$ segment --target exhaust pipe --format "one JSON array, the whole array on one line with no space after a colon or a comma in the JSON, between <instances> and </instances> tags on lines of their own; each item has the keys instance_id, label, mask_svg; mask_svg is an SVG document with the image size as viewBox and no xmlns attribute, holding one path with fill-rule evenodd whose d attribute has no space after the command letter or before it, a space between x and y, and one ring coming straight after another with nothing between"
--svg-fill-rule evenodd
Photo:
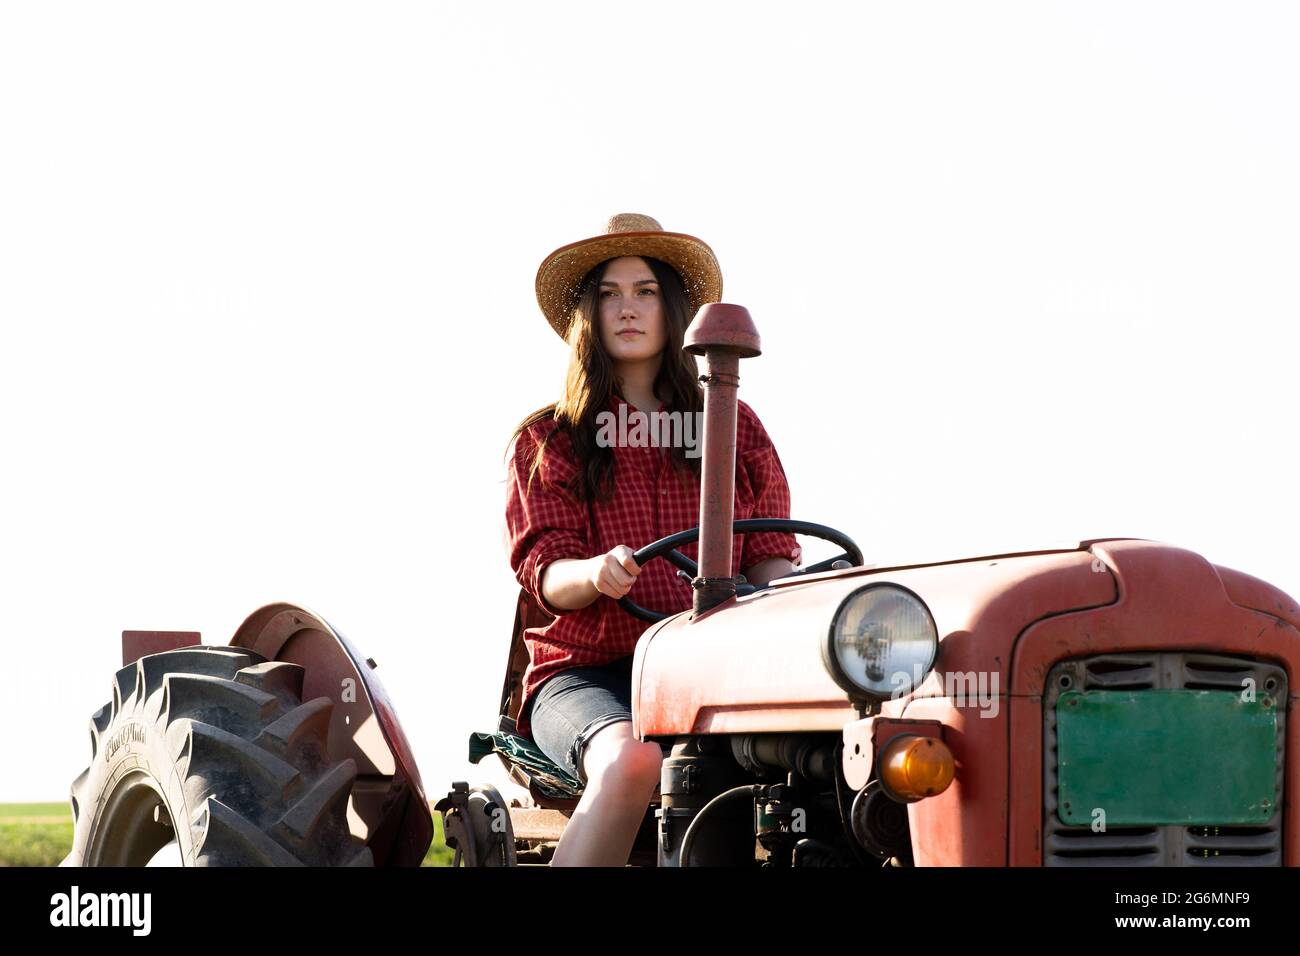
<instances>
[{"instance_id":1,"label":"exhaust pipe","mask_svg":"<svg viewBox=\"0 0 1300 956\"><path fill-rule=\"evenodd\" d=\"M737 405L739 359L761 355L759 335L746 308L734 304L712 303L702 307L685 333L683 350L704 357L705 374L699 379L705 388L698 575L693 581L693 619L736 594L737 579L732 576L732 528L734 513Z\"/></svg>"}]
</instances>

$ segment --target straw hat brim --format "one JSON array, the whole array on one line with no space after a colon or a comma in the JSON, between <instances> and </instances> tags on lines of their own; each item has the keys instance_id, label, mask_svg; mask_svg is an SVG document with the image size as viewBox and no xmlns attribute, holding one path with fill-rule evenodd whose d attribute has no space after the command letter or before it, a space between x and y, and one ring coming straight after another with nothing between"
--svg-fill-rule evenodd
<instances>
[{"instance_id":1,"label":"straw hat brim","mask_svg":"<svg viewBox=\"0 0 1300 956\"><path fill-rule=\"evenodd\" d=\"M647 256L662 260L675 268L681 277L688 297L694 309L708 303L721 301L722 275L716 256L707 244L693 236L656 230L611 233L569 244L554 251L541 263L536 278L536 291L539 304L548 321L562 339L566 340L582 280L593 267L608 259L624 256Z\"/></svg>"}]
</instances>

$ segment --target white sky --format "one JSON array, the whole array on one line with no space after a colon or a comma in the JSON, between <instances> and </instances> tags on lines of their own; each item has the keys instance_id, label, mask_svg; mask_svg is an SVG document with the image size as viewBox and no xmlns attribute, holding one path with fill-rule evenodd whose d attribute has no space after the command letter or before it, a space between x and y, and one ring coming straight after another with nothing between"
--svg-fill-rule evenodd
<instances>
[{"instance_id":1,"label":"white sky","mask_svg":"<svg viewBox=\"0 0 1300 956\"><path fill-rule=\"evenodd\" d=\"M1300 207L1300 15L1288 4L803 3L189 4L9 3L0 8L0 448L0 611L8 680L0 697L0 800L61 800L89 758L87 719L107 698L124 628L198 630L220 644L261 604L284 599L317 610L375 657L433 797L457 779L499 778L498 768L464 762L468 732L493 728L517 586L503 552L502 452L513 424L558 394L567 355L534 301L535 268L553 247L598 233L612 212L640 211L707 241L720 256L727 299L751 309L766 351L744 365L741 395L763 417L791 479L795 516L845 529L876 563L903 556L934 560L1111 535L1165 539L1298 593L1296 336Z\"/></svg>"}]
</instances>

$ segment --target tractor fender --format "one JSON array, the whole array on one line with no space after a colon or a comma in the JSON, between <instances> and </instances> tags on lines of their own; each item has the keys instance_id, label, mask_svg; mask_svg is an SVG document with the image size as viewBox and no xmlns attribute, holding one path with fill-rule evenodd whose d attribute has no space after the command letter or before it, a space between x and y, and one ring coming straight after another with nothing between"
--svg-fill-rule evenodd
<instances>
[{"instance_id":1,"label":"tractor fender","mask_svg":"<svg viewBox=\"0 0 1300 956\"><path fill-rule=\"evenodd\" d=\"M272 603L251 613L236 631L229 645L254 651L267 659L298 664L305 668L304 699L326 696L335 702L329 735L330 751L338 759L351 757L358 765L349 817L353 832L371 847L376 865L419 866L433 838L432 816L411 747L392 703L376 673L377 662L363 656L345 636L321 616L305 608L287 603Z\"/></svg>"}]
</instances>

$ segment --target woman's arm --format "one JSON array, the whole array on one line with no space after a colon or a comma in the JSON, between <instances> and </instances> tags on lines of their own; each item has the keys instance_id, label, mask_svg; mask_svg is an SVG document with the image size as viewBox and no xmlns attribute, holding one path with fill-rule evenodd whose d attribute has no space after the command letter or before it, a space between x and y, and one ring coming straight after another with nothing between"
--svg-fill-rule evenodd
<instances>
[{"instance_id":1,"label":"woman's arm","mask_svg":"<svg viewBox=\"0 0 1300 956\"><path fill-rule=\"evenodd\" d=\"M605 554L586 559L565 559L553 561L545 566L541 573L541 588L546 601L558 609L575 610L590 606L602 593L617 600L625 596L630 590L640 570L632 557L634 552L628 546L620 545Z\"/></svg>"},{"instance_id":2,"label":"woman's arm","mask_svg":"<svg viewBox=\"0 0 1300 956\"><path fill-rule=\"evenodd\" d=\"M576 470L566 453L564 435L554 435L535 480L531 472L537 438L528 430L518 436L507 477L506 528L510 563L521 586L552 616L559 616L572 608L550 605L541 586L541 573L554 562L582 560L591 552L587 509L563 486Z\"/></svg>"}]
</instances>

